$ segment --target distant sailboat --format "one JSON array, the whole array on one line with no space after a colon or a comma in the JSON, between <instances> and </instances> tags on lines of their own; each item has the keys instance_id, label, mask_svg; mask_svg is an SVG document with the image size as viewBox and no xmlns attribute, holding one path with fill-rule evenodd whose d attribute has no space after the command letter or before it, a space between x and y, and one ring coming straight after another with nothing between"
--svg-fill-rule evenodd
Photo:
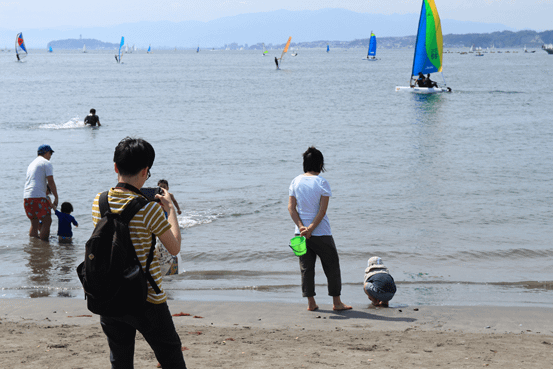
<instances>
[{"instance_id":1,"label":"distant sailboat","mask_svg":"<svg viewBox=\"0 0 553 369\"><path fill-rule=\"evenodd\" d=\"M327 47L326 51L328 54L329 50L329 46L327 43Z\"/></svg>"},{"instance_id":2,"label":"distant sailboat","mask_svg":"<svg viewBox=\"0 0 553 369\"><path fill-rule=\"evenodd\" d=\"M396 86L396 91L407 91L426 94L451 91L451 88L429 87L425 87L415 86L415 81L419 73L426 74L438 72L442 73L443 78L442 66L443 50L443 39L440 20L434 0L423 0L420 16L412 69L409 87Z\"/></svg>"},{"instance_id":3,"label":"distant sailboat","mask_svg":"<svg viewBox=\"0 0 553 369\"><path fill-rule=\"evenodd\" d=\"M15 45L15 49L17 60L20 61L27 56L27 52L22 34L23 33L18 33L16 37Z\"/></svg>"},{"instance_id":4,"label":"distant sailboat","mask_svg":"<svg viewBox=\"0 0 553 369\"><path fill-rule=\"evenodd\" d=\"M123 54L122 51L122 50L124 43L124 37L121 37L120 45L118 55L115 56L117 63L121 63L121 59Z\"/></svg>"},{"instance_id":5,"label":"distant sailboat","mask_svg":"<svg viewBox=\"0 0 553 369\"><path fill-rule=\"evenodd\" d=\"M151 45L149 45L147 52L149 54L153 53L152 52L151 49Z\"/></svg>"},{"instance_id":6,"label":"distant sailboat","mask_svg":"<svg viewBox=\"0 0 553 369\"><path fill-rule=\"evenodd\" d=\"M288 50L292 37L290 36L286 44L279 60L280 60L280 63L282 63L284 57ZM277 63L277 69L280 69L278 65ZM275 56L275 60L277 60L276 58Z\"/></svg>"},{"instance_id":7,"label":"distant sailboat","mask_svg":"<svg viewBox=\"0 0 553 369\"><path fill-rule=\"evenodd\" d=\"M294 57L298 55L298 48L296 48L296 52L295 53L291 53L291 57L292 56Z\"/></svg>"},{"instance_id":8,"label":"distant sailboat","mask_svg":"<svg viewBox=\"0 0 553 369\"><path fill-rule=\"evenodd\" d=\"M263 42L262 46L263 44L263 53L262 55L264 56L268 54L268 50L266 50L265 45Z\"/></svg>"},{"instance_id":9,"label":"distant sailboat","mask_svg":"<svg viewBox=\"0 0 553 369\"><path fill-rule=\"evenodd\" d=\"M49 53L52 53L53 51L52 47L50 46L48 50Z\"/></svg>"},{"instance_id":10,"label":"distant sailboat","mask_svg":"<svg viewBox=\"0 0 553 369\"><path fill-rule=\"evenodd\" d=\"M200 50L199 48L199 44L196 51L198 54Z\"/></svg>"},{"instance_id":11,"label":"distant sailboat","mask_svg":"<svg viewBox=\"0 0 553 369\"><path fill-rule=\"evenodd\" d=\"M129 53L129 49L128 45L125 45L125 53Z\"/></svg>"},{"instance_id":12,"label":"distant sailboat","mask_svg":"<svg viewBox=\"0 0 553 369\"><path fill-rule=\"evenodd\" d=\"M366 58L363 60L368 60L372 61L377 60L375 56L376 54L377 44L376 37L372 31L371 30L371 35L369 43L368 53Z\"/></svg>"},{"instance_id":13,"label":"distant sailboat","mask_svg":"<svg viewBox=\"0 0 553 369\"><path fill-rule=\"evenodd\" d=\"M82 52L84 53L88 52L86 50L86 46L87 45L83 44L83 48Z\"/></svg>"}]
</instances>

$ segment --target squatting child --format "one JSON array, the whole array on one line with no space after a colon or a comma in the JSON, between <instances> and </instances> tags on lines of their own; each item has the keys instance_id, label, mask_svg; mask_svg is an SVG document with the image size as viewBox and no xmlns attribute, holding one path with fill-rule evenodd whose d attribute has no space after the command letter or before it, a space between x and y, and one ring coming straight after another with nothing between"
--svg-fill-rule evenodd
<instances>
[{"instance_id":1,"label":"squatting child","mask_svg":"<svg viewBox=\"0 0 553 369\"><path fill-rule=\"evenodd\" d=\"M368 266L365 270L364 285L364 291L367 295L373 306L382 307L388 307L388 303L393 297L396 292L396 287L394 279L389 273L389 271L383 263L381 258L377 256L373 256L368 261Z\"/></svg>"}]
</instances>

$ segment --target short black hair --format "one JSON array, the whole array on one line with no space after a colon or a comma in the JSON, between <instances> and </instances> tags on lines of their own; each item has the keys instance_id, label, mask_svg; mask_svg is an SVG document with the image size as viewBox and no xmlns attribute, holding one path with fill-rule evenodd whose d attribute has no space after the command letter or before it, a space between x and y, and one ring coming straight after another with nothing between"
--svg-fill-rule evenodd
<instances>
[{"instance_id":1,"label":"short black hair","mask_svg":"<svg viewBox=\"0 0 553 369\"><path fill-rule=\"evenodd\" d=\"M320 172L325 172L324 163L324 158L322 153L317 149L313 146L310 146L303 154L303 169L305 173L310 172L310 171L319 173Z\"/></svg>"},{"instance_id":2,"label":"short black hair","mask_svg":"<svg viewBox=\"0 0 553 369\"><path fill-rule=\"evenodd\" d=\"M137 174L146 167L151 168L155 159L155 151L150 143L140 138L135 138L127 137L119 142L115 149L113 161L117 166L119 173L122 175L132 176Z\"/></svg>"},{"instance_id":3,"label":"short black hair","mask_svg":"<svg viewBox=\"0 0 553 369\"><path fill-rule=\"evenodd\" d=\"M169 189L168 181L164 179L162 179L158 181L158 187L161 184L163 184L167 186Z\"/></svg>"},{"instance_id":4,"label":"short black hair","mask_svg":"<svg viewBox=\"0 0 553 369\"><path fill-rule=\"evenodd\" d=\"M73 208L72 204L68 202L65 202L61 204L61 211L62 213L71 214L69 213L73 212Z\"/></svg>"},{"instance_id":5,"label":"short black hair","mask_svg":"<svg viewBox=\"0 0 553 369\"><path fill-rule=\"evenodd\" d=\"M96 112L96 111L93 107L91 110L90 108L90 113L95 114Z\"/></svg>"}]
</instances>

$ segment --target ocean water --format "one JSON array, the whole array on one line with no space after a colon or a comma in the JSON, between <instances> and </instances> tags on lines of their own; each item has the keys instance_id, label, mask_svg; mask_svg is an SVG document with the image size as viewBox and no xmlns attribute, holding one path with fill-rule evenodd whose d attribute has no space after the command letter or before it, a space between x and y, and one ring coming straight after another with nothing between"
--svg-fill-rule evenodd
<instances>
[{"instance_id":1,"label":"ocean water","mask_svg":"<svg viewBox=\"0 0 553 369\"><path fill-rule=\"evenodd\" d=\"M324 50L300 50L297 58L287 55L280 71L274 69L275 50L265 57L254 51L157 51L149 56L142 51L124 56L122 65L116 63L111 52L60 52L31 51L24 63L16 63L14 53L0 53L0 139L3 173L0 184L4 191L0 221L0 298L57 296L84 298L75 270L84 255L84 244L92 232L91 203L96 194L116 184L112 160L114 147L125 136L143 137L155 146L156 158L147 186L155 186L158 179L165 178L184 213L178 217L183 237L181 254L186 272L163 280L170 299L183 300L302 302L298 261L287 244L295 231L287 209L289 183L302 171L302 152L312 144L325 154L326 178L334 191L327 211L340 257L343 284L342 299L358 308L369 303L361 288L368 257L380 255L398 284L398 291L391 305L466 305L551 306L553 299L552 193L553 181L553 126L551 122L553 57L541 52L474 55L444 54L444 74L453 93L429 96L395 92L395 85L407 85L412 64L412 50L378 50L379 62L362 61L366 50L332 50L327 54ZM78 224L71 246L57 243L57 221L54 216L50 243L29 239L22 196L26 170L41 143L49 143L55 151L52 160L60 201L71 201ZM318 263L316 275L318 304L331 303L322 269ZM83 126L82 122L91 107L96 109L103 125L98 130Z\"/></svg>"}]
</instances>

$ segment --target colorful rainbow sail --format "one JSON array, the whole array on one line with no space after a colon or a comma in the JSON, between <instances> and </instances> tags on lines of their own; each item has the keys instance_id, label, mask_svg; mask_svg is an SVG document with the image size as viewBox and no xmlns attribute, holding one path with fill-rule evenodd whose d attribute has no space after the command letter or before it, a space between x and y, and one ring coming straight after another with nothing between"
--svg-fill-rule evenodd
<instances>
[{"instance_id":1,"label":"colorful rainbow sail","mask_svg":"<svg viewBox=\"0 0 553 369\"><path fill-rule=\"evenodd\" d=\"M19 61L20 60L25 57L26 57L27 53L27 52L22 34L23 33L18 33L16 37L15 48L16 55Z\"/></svg>"},{"instance_id":2,"label":"colorful rainbow sail","mask_svg":"<svg viewBox=\"0 0 553 369\"><path fill-rule=\"evenodd\" d=\"M423 0L419 23L415 52L413 61L412 76L416 76L421 72L425 74L437 72L442 72L443 40L440 18L434 0Z\"/></svg>"}]
</instances>

